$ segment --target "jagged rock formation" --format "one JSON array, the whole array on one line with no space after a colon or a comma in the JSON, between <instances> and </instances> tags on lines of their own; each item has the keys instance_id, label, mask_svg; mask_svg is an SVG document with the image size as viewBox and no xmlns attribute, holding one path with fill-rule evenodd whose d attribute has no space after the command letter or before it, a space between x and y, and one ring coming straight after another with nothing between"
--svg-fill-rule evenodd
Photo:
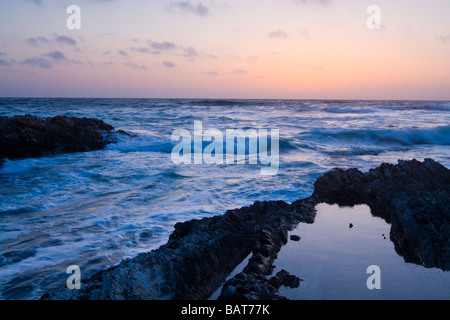
<instances>
[{"instance_id":1,"label":"jagged rock formation","mask_svg":"<svg viewBox=\"0 0 450 320\"><path fill-rule=\"evenodd\" d=\"M46 299L175 299L179 300L192 299L207 299L224 282L227 275L257 247L258 257L252 260L254 271L258 270L265 274L270 271L273 258L281 247L280 238L287 239L287 227L297 225L300 221L313 222L315 212L313 203L306 210L299 206L295 207L281 201L275 202L257 202L252 206L229 211L224 215L176 224L167 244L149 253L140 254L135 258L123 261L119 265L98 273L82 284L82 289L72 291L65 289L42 296Z\"/></svg>"},{"instance_id":2,"label":"jagged rock formation","mask_svg":"<svg viewBox=\"0 0 450 320\"><path fill-rule=\"evenodd\" d=\"M249 207L228 211L225 215L177 224L167 244L149 253L141 254L135 258L123 261L119 265L98 273L83 282L81 291L64 289L44 295L44 299L206 299L223 284L221 299L231 300L284 299L276 294L280 285L297 286L301 280L284 270L273 277L269 278L273 270L273 264L281 247L288 241L288 230L292 229L299 223L313 223L316 214L315 207L320 202L337 203L343 205L367 204L372 207L373 214L381 216L392 223L391 238L396 244L397 249L405 258L429 267L437 267L450 270L450 202L450 171L435 161L428 159L423 162L414 161L400 161L398 165L385 164L367 173L363 173L356 169L345 170L335 169L317 180L314 193L311 197L288 204L284 202L257 202ZM251 253L251 258L242 272L224 283L226 276Z\"/></svg>"},{"instance_id":3,"label":"jagged rock formation","mask_svg":"<svg viewBox=\"0 0 450 320\"><path fill-rule=\"evenodd\" d=\"M383 218L392 225L391 230L391 239L394 243L398 253L404 257L407 262L412 262L428 267L435 267L450 271L450 170L431 159L426 159L423 163L416 160L408 161L399 161L398 165L385 164L364 174L356 169L345 170L336 169L326 174L316 181L314 195L324 202L335 203L343 205L368 204L371 208L372 214Z\"/></svg>"},{"instance_id":4,"label":"jagged rock formation","mask_svg":"<svg viewBox=\"0 0 450 320\"><path fill-rule=\"evenodd\" d=\"M98 119L79 118L64 116L59 116L51 118L41 118L30 115L23 116L5 117L0 117L0 167L4 158L12 159L33 158L65 153L81 152L97 150L104 148L108 144L117 142L118 135L129 135L122 131L117 131L111 126Z\"/></svg>"}]
</instances>

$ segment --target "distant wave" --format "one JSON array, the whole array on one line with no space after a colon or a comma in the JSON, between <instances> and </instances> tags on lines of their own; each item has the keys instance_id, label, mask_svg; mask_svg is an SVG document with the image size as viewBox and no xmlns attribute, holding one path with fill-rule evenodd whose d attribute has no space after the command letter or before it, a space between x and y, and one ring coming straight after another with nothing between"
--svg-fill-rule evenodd
<instances>
[{"instance_id":1,"label":"distant wave","mask_svg":"<svg viewBox=\"0 0 450 320\"><path fill-rule=\"evenodd\" d=\"M357 108L359 109L351 108L332 107L330 108L326 108L325 111L331 113L343 114L352 113L363 114L372 113L376 112L376 110L371 108Z\"/></svg>"},{"instance_id":2,"label":"distant wave","mask_svg":"<svg viewBox=\"0 0 450 320\"><path fill-rule=\"evenodd\" d=\"M212 100L207 99L205 100L193 100L192 103L193 105L206 106L234 106L243 104L243 101L237 100L216 99L210 99Z\"/></svg>"},{"instance_id":3,"label":"distant wave","mask_svg":"<svg viewBox=\"0 0 450 320\"><path fill-rule=\"evenodd\" d=\"M427 105L426 108L432 110L446 111L450 111L450 105L448 104L429 104L431 105Z\"/></svg>"},{"instance_id":4,"label":"distant wave","mask_svg":"<svg viewBox=\"0 0 450 320\"><path fill-rule=\"evenodd\" d=\"M246 100L236 99L202 99L200 100L192 100L191 99L190 104L194 106L209 106L213 107L220 106L218 107L237 106L260 106L273 105L273 101L269 100L251 100L244 99ZM281 102L280 100L279 103Z\"/></svg>"},{"instance_id":5,"label":"distant wave","mask_svg":"<svg viewBox=\"0 0 450 320\"><path fill-rule=\"evenodd\" d=\"M423 145L427 144L432 145L450 145L450 126L442 126L433 128L419 129L414 128L402 129L365 130L344 130L329 132L331 131L314 131L303 135L302 139L309 139L323 143L335 143L354 144L358 145L362 144L369 145L400 145L404 146Z\"/></svg>"}]
</instances>

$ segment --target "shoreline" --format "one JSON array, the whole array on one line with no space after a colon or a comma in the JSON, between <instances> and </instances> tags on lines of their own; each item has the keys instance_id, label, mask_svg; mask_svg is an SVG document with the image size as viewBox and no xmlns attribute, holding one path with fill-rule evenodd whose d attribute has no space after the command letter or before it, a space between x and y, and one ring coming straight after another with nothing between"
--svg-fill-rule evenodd
<instances>
[{"instance_id":1,"label":"shoreline","mask_svg":"<svg viewBox=\"0 0 450 320\"><path fill-rule=\"evenodd\" d=\"M250 206L227 211L224 215L178 223L166 244L157 249L123 261L117 265L97 273L88 279L84 279L80 290L63 289L44 294L41 299L66 300L71 299L84 300L151 299L198 300L208 299L219 287L224 286L218 300L281 300L286 299L278 294L281 286L297 287L301 280L283 269L271 278L278 252L288 242L288 233L301 223L314 223L317 204L322 203L350 206L365 204L370 207L373 215L382 218L391 225L390 240L394 243L396 252L410 262L430 268L450 269L450 237L448 209L450 205L450 171L432 159L401 161L396 165L386 163L364 174L357 169L334 169L317 179L314 185L314 193L309 197L289 204L283 201L256 202ZM0 143L7 146L1 149L12 154L0 154L0 166L3 158L16 158L39 157L54 154L99 150L111 143L116 143L119 135L134 137L97 119L77 118L62 116L51 118L41 118L29 116L0 117ZM249 256L247 264L241 272L228 279L229 274Z\"/></svg>"},{"instance_id":2,"label":"shoreline","mask_svg":"<svg viewBox=\"0 0 450 320\"><path fill-rule=\"evenodd\" d=\"M366 204L371 207L373 215L381 217L391 224L390 238L394 242L396 250L407 261L422 265L428 268L436 267L445 270L450 270L450 245L449 215L446 210L450 207L450 170L431 159L423 161L400 161L397 165L385 164L364 174L355 168L347 170L335 169L316 180L314 193L311 197L288 204L282 201L266 202L257 202L251 206L227 211L224 215L178 223L166 244L155 250L124 261L118 265L98 273L82 281L81 290L62 289L42 296L44 300L206 300L223 284L223 288L218 300L282 300L286 298L278 295L278 289L282 286L296 286L300 279L283 270L273 277L267 278L273 272L273 264L281 248L288 240L288 232L300 223L313 223L315 218L315 206L320 203L347 205ZM250 259L244 270L224 283L226 277L251 253Z\"/></svg>"}]
</instances>

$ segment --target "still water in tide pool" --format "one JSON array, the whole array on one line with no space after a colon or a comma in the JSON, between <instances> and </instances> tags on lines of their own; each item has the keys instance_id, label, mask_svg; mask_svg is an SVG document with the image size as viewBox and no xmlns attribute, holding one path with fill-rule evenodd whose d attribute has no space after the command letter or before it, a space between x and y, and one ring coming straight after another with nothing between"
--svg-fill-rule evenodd
<instances>
[{"instance_id":1,"label":"still water in tide pool","mask_svg":"<svg viewBox=\"0 0 450 320\"><path fill-rule=\"evenodd\" d=\"M436 268L428 269L422 266L410 263L405 263L403 258L396 253L394 245L389 239L390 227L383 219L372 216L369 207L365 205L341 208L336 205L320 204L317 208L317 215L314 224L300 224L290 233L302 237L299 242L289 241L287 245L282 248L275 263L276 267L274 273L284 269L303 279L299 287L294 289L282 287L279 294L294 300L417 300L450 300L450 272L445 272ZM378 273L367 269L371 266L379 267ZM379 285L379 289L372 289L375 285Z\"/></svg>"}]
</instances>

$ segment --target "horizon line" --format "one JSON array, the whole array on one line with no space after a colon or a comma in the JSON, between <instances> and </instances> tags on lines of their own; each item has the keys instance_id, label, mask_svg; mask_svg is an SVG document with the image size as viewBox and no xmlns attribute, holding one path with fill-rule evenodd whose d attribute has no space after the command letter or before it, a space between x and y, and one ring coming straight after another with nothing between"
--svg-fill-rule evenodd
<instances>
[{"instance_id":1,"label":"horizon line","mask_svg":"<svg viewBox=\"0 0 450 320\"><path fill-rule=\"evenodd\" d=\"M94 97L82 97L66 96L68 97L61 96L57 97L47 96L49 97L44 96L40 97L34 96L0 96L0 99L87 99L85 100L94 99L114 99L121 100L119 99L152 100L220 100L227 100L231 101L246 100L253 100L268 101L272 100L287 101L395 101L412 102L416 101L443 102L450 102L450 98L448 99L399 99L369 99L365 98L361 99L351 98L229 98L219 97L211 98L201 97L191 98L183 97L185 98L175 97L100 97L102 96Z\"/></svg>"}]
</instances>

